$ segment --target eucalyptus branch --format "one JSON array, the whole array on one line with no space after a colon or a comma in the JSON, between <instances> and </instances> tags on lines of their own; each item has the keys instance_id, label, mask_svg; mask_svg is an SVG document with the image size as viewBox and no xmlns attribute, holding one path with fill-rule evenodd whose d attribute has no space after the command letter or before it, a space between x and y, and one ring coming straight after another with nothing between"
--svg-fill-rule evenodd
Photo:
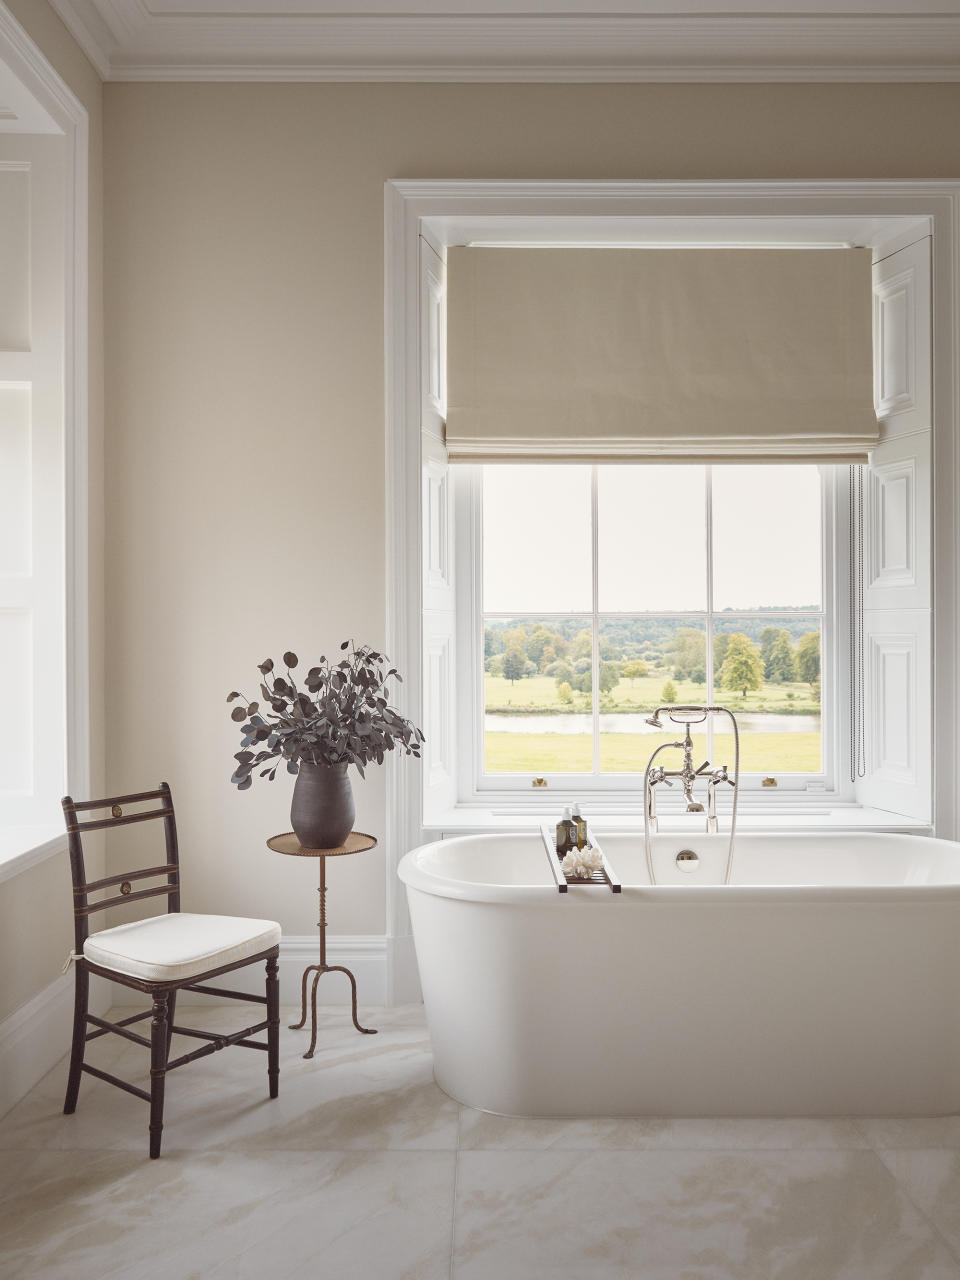
<instances>
[{"instance_id":1,"label":"eucalyptus branch","mask_svg":"<svg viewBox=\"0 0 960 1280\"><path fill-rule=\"evenodd\" d=\"M298 687L292 670L298 666L298 656L289 650L282 655L289 679L275 675L275 663L269 658L260 663L261 689L272 710L265 718L259 714L259 704L234 690L226 700L244 702L230 713L233 720L241 725L242 749L235 756L238 764L231 779L242 791L251 785L253 771L277 756L287 759L290 772L296 772L303 761L317 765L355 764L360 772L371 762L383 763L385 753L398 748L419 759L424 736L421 730L389 705L387 686L390 679L403 680L395 668L386 669L388 659L367 645L358 647L346 640L339 648L351 653L335 665L324 656L307 673L302 687ZM276 767L261 770L261 776L275 777Z\"/></svg>"}]
</instances>

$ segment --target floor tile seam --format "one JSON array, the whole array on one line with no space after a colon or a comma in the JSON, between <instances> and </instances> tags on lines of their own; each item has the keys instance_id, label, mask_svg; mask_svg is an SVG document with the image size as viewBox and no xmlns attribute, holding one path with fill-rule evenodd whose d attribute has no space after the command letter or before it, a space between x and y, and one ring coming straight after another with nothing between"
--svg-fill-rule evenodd
<instances>
[{"instance_id":1,"label":"floor tile seam","mask_svg":"<svg viewBox=\"0 0 960 1280\"><path fill-rule=\"evenodd\" d=\"M383 1155L396 1154L419 1155L456 1155L456 1148L452 1145L432 1147L400 1145L345 1146L276 1146L267 1143L245 1146L240 1140L237 1144L228 1144L212 1147L191 1147L165 1143L163 1149L164 1153L208 1154L254 1156L262 1154L299 1154L305 1156L313 1154L355 1155ZM72 1151L89 1150L82 1148L67 1148ZM131 1148L113 1148L113 1150L131 1150Z\"/></svg>"},{"instance_id":2,"label":"floor tile seam","mask_svg":"<svg viewBox=\"0 0 960 1280\"><path fill-rule=\"evenodd\" d=\"M663 1155L729 1156L774 1156L801 1155L805 1152L817 1152L821 1155L844 1152L862 1152L866 1155L875 1156L879 1154L871 1147L644 1147L581 1146L577 1147L564 1147L555 1145L546 1147L458 1147L457 1152L464 1156L487 1155L512 1156L527 1156L544 1155L550 1151L596 1155L633 1155L638 1156Z\"/></svg>"},{"instance_id":3,"label":"floor tile seam","mask_svg":"<svg viewBox=\"0 0 960 1280\"><path fill-rule=\"evenodd\" d=\"M431 1148L402 1146L350 1147L339 1146L325 1147L279 1147L260 1145L248 1148L229 1145L194 1147L178 1145L164 1139L160 1160L175 1154L179 1156L208 1157L238 1156L252 1158L263 1155L299 1155L305 1157L316 1155L349 1157L387 1155L446 1156L457 1154L451 1146ZM29 1147L0 1149L23 1154L39 1155L50 1154L138 1156L140 1147ZM149 1158L146 1154L147 1138L145 1130L144 1143L144 1162Z\"/></svg>"},{"instance_id":4,"label":"floor tile seam","mask_svg":"<svg viewBox=\"0 0 960 1280\"><path fill-rule=\"evenodd\" d=\"M942 1243L950 1256L960 1264L960 1248L951 1241L940 1228L935 1220L919 1203L910 1190L906 1182L899 1177L887 1164L881 1151L874 1151L874 1155L900 1192L919 1215L922 1220ZM889 1148L890 1151L899 1150L911 1150L915 1151L932 1150L942 1150L938 1148L901 1148L897 1149Z\"/></svg>"}]
</instances>

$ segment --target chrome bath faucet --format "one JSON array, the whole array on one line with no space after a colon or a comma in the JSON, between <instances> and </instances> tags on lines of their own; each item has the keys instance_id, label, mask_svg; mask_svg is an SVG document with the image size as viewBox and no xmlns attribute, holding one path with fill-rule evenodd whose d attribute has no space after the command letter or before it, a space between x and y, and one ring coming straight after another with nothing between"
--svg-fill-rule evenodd
<instances>
[{"instance_id":1,"label":"chrome bath faucet","mask_svg":"<svg viewBox=\"0 0 960 1280\"><path fill-rule=\"evenodd\" d=\"M665 728L660 716L665 715L675 724L684 725L683 741L660 743L652 754L645 769L643 786L644 826L644 848L651 882L655 884L650 839L651 833L658 831L658 821L656 809L656 787L662 784L673 786L673 779L680 779L688 813L704 813L704 805L694 797L694 784L698 777L707 776L706 832L715 834L718 830L716 793L719 786L728 785L734 788L729 848L725 884L729 878L736 824L739 790L739 730L735 716L728 708L720 706L669 705L659 707L645 722L657 729ZM734 739L734 775L730 778L727 765L713 766L708 760L694 768L691 724L704 722L710 714L724 714L731 720ZM670 770L654 763L661 752L671 749L683 750L683 760L680 769Z\"/></svg>"}]
</instances>

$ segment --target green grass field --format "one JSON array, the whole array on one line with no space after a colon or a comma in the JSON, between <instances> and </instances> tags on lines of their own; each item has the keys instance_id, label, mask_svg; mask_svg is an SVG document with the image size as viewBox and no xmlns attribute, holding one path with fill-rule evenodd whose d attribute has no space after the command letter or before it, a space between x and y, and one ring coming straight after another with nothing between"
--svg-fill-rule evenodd
<instances>
[{"instance_id":1,"label":"green grass field","mask_svg":"<svg viewBox=\"0 0 960 1280\"><path fill-rule=\"evenodd\" d=\"M530 676L513 683L504 678L485 674L485 704L487 711L590 711L590 694L575 693L573 704L561 704L554 679L543 675ZM792 682L781 684L766 683L758 690L743 696L737 691L715 689L715 699L728 703L735 712L765 712L819 714L820 706L808 684ZM662 690L670 676L668 672L660 672L632 681L622 679L610 694L601 695L601 709L612 711L649 711L662 702ZM687 680L673 680L679 703L703 703L707 686Z\"/></svg>"},{"instance_id":2,"label":"green grass field","mask_svg":"<svg viewBox=\"0 0 960 1280\"><path fill-rule=\"evenodd\" d=\"M592 738L587 734L525 734L486 732L486 772L516 772L536 774L554 772L589 772L592 768ZM750 732L741 737L741 769L746 772L776 773L817 771L820 767L820 735L816 733L774 733ZM601 735L601 770L612 772L643 772L648 758L660 738L652 734L605 733ZM716 734L713 754L715 762L733 767L732 736ZM706 757L705 738L694 736L694 751L697 764ZM669 767L675 767L681 753L665 752L659 759Z\"/></svg>"}]
</instances>

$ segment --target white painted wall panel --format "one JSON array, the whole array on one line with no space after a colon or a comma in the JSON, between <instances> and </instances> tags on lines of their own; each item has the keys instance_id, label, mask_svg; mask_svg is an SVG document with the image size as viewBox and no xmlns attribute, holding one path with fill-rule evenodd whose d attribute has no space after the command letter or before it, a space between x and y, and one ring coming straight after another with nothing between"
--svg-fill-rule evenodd
<instances>
[{"instance_id":1,"label":"white painted wall panel","mask_svg":"<svg viewBox=\"0 0 960 1280\"><path fill-rule=\"evenodd\" d=\"M30 170L27 162L0 160L0 351L25 351L30 345L29 253L30 237Z\"/></svg>"},{"instance_id":2,"label":"white painted wall panel","mask_svg":"<svg viewBox=\"0 0 960 1280\"><path fill-rule=\"evenodd\" d=\"M12 806L18 797L29 797L35 786L34 749L34 725L32 683L34 667L34 645L32 613L29 609L0 609L0 658L4 669L3 726L0 730L0 796L5 806Z\"/></svg>"},{"instance_id":3,"label":"white painted wall panel","mask_svg":"<svg viewBox=\"0 0 960 1280\"><path fill-rule=\"evenodd\" d=\"M14 575L21 576L30 574L32 563L31 513L32 509L30 392L27 387L0 387L0 577ZM4 663L5 671L11 669Z\"/></svg>"}]
</instances>

